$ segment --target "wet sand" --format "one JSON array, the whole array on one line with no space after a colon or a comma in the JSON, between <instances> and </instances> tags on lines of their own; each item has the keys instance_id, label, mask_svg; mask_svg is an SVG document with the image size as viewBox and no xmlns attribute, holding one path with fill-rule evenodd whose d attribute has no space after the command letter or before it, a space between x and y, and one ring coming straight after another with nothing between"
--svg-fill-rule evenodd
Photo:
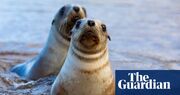
<instances>
[{"instance_id":1,"label":"wet sand","mask_svg":"<svg viewBox=\"0 0 180 95\"><path fill-rule=\"evenodd\" d=\"M11 47L8 45L15 45L15 48L6 50L0 50L0 95L49 95L50 89L53 82L55 78L54 76L49 76L51 77L44 78L34 81L32 81L26 80L20 77L14 73L13 73L9 71L11 67L15 65L23 62L28 60L32 58L38 54L38 52L33 52L30 50L36 49L40 47L39 45L34 45L36 44L30 45L29 43L29 45L14 43L10 43L6 44L0 43L0 48L4 48ZM24 48L24 51L21 51L22 48Z\"/></svg>"}]
</instances>

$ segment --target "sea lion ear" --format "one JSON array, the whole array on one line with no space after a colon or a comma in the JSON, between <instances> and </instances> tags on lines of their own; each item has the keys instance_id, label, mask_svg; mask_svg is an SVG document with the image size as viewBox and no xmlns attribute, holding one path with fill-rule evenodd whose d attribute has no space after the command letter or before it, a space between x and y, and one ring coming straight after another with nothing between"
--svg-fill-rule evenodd
<instances>
[{"instance_id":1,"label":"sea lion ear","mask_svg":"<svg viewBox=\"0 0 180 95\"><path fill-rule=\"evenodd\" d=\"M87 13L85 8L83 6L82 8L84 12L86 18L87 17Z\"/></svg>"},{"instance_id":2,"label":"sea lion ear","mask_svg":"<svg viewBox=\"0 0 180 95\"><path fill-rule=\"evenodd\" d=\"M53 25L55 21L53 18L51 25L52 24Z\"/></svg>"},{"instance_id":3,"label":"sea lion ear","mask_svg":"<svg viewBox=\"0 0 180 95\"><path fill-rule=\"evenodd\" d=\"M111 40L111 38L108 34L107 37L109 40L110 42Z\"/></svg>"}]
</instances>

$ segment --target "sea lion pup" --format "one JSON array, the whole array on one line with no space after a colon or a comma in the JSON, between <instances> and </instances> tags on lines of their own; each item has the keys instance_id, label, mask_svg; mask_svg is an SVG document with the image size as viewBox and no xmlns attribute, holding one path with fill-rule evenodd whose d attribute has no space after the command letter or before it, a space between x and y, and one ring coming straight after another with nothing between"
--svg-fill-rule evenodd
<instances>
[{"instance_id":1,"label":"sea lion pup","mask_svg":"<svg viewBox=\"0 0 180 95\"><path fill-rule=\"evenodd\" d=\"M57 75L63 64L69 47L70 39L70 31L73 27L77 20L81 19L86 17L86 12L85 8L79 5L65 5L59 10L52 22L52 24L49 36L47 42L45 46L38 56L29 61L22 64L19 64L12 68L11 71L16 73L21 76L26 78L27 79L36 80L36 79L50 75Z\"/></svg>"},{"instance_id":2,"label":"sea lion pup","mask_svg":"<svg viewBox=\"0 0 180 95\"><path fill-rule=\"evenodd\" d=\"M52 86L51 91L51 95L114 95L115 93L115 85L113 75L111 69L109 60L108 55L107 38L110 39L110 38L107 33L105 24L104 24L98 20L83 19L76 21L76 24L72 30L72 34L71 39L69 50L64 64L61 70Z\"/></svg>"}]
</instances>

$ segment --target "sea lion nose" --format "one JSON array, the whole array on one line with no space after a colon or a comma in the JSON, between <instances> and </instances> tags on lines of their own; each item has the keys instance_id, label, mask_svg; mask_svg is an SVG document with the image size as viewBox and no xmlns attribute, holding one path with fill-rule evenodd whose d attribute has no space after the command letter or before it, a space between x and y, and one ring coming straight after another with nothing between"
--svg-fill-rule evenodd
<instances>
[{"instance_id":1,"label":"sea lion nose","mask_svg":"<svg viewBox=\"0 0 180 95\"><path fill-rule=\"evenodd\" d=\"M79 8L78 6L74 6L73 9L76 13L78 13L80 9Z\"/></svg>"},{"instance_id":2,"label":"sea lion nose","mask_svg":"<svg viewBox=\"0 0 180 95\"><path fill-rule=\"evenodd\" d=\"M88 20L88 25L90 26L94 26L95 24L96 23L92 20Z\"/></svg>"}]
</instances>

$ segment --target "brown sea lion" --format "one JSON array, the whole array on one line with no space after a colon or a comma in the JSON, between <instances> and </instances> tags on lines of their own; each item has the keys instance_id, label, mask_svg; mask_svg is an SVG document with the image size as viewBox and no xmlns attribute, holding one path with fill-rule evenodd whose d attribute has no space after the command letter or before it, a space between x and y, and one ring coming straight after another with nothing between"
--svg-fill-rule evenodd
<instances>
[{"instance_id":1,"label":"brown sea lion","mask_svg":"<svg viewBox=\"0 0 180 95\"><path fill-rule=\"evenodd\" d=\"M106 29L106 25L102 23L102 22L98 20L86 19L81 19L76 22L76 24L72 30L72 34L71 39L69 50L64 64L61 70L52 86L51 91L51 95L115 95L115 84L114 79L109 60L108 53L107 39L110 39Z\"/></svg>"},{"instance_id":2,"label":"brown sea lion","mask_svg":"<svg viewBox=\"0 0 180 95\"><path fill-rule=\"evenodd\" d=\"M37 56L31 60L21 64L19 64L15 66L11 69L11 71L16 73L19 75L28 79L34 79L32 80L38 79L42 77L45 77L49 75L57 75L63 64L66 57L70 42L70 31L73 27L77 20L81 19L86 17L86 12L85 8L79 5L70 5L70 4L62 7L55 16L55 18L53 19L51 28L47 42L45 46L38 56Z\"/></svg>"}]
</instances>

